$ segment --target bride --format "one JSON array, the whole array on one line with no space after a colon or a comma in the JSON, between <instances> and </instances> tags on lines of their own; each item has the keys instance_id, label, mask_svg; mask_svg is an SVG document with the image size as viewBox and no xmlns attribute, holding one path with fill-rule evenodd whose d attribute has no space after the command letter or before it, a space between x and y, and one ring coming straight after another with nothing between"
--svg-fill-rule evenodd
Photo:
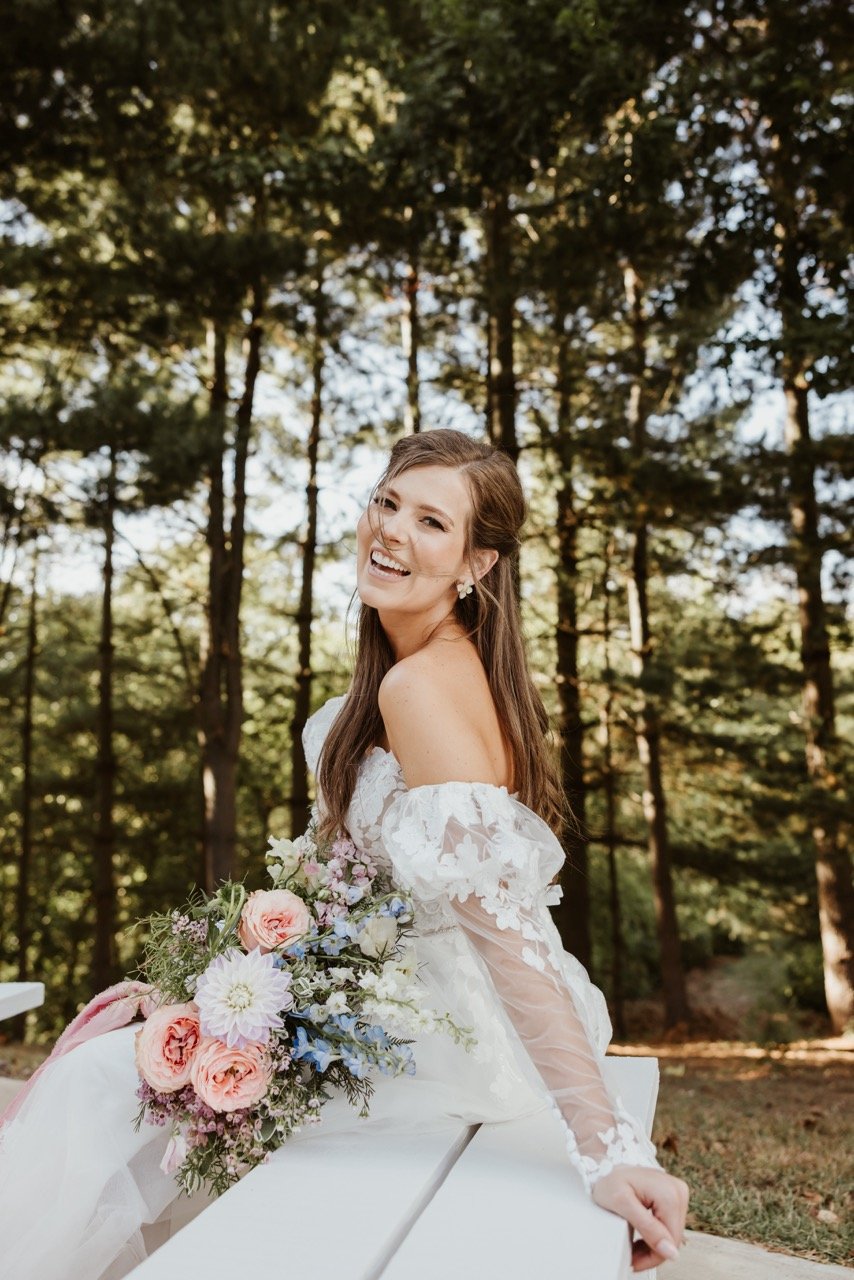
<instances>
[{"instance_id":1,"label":"bride","mask_svg":"<svg viewBox=\"0 0 854 1280\"><path fill-rule=\"evenodd\" d=\"M322 1129L363 1131L374 1123L426 1128L452 1116L471 1122L508 1119L549 1105L565 1134L567 1155L596 1204L626 1219L641 1237L633 1244L633 1269L642 1272L676 1256L684 1231L689 1188L660 1168L642 1126L607 1092L600 1066L612 1032L603 997L578 961L564 949L547 907L562 892L553 883L565 857L557 839L563 806L546 742L546 714L526 668L513 580L513 558L526 509L518 477L506 455L452 430L435 430L400 439L357 527L357 588L361 603L356 667L348 695L328 701L305 727L306 758L319 779L316 817L323 835L344 829L414 897L414 947L428 1000L474 1030L478 1044L472 1054L443 1036L422 1036L415 1044L416 1077L378 1079L369 1119L359 1119L341 1097L324 1107ZM55 1054L0 1131L0 1279L8 1280L118 1280L145 1257L153 1225L167 1220L179 1189L160 1168L167 1141L165 1130L131 1124L137 1108L133 1026L120 1026ZM287 1142L271 1158L287 1160ZM310 1131L290 1140L310 1142Z\"/></svg>"}]
</instances>

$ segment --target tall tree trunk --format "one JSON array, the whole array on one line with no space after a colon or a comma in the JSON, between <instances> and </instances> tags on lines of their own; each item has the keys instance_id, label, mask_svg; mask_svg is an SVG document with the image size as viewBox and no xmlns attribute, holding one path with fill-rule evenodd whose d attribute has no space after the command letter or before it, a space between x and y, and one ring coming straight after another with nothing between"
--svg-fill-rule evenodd
<instances>
[{"instance_id":1,"label":"tall tree trunk","mask_svg":"<svg viewBox=\"0 0 854 1280\"><path fill-rule=\"evenodd\" d=\"M614 1028L619 1038L625 1038L627 1032L625 1014L623 972L624 966L624 944L621 916L617 854L616 819L616 777L613 758L612 726L613 722L613 687L614 675L611 663L611 601L610 578L614 542L609 541L606 547L603 580L603 674L606 685L605 699L600 710L600 739L602 747L603 777L606 811L605 841L607 850L609 883L609 908L612 958L611 975L612 1004L614 1012Z\"/></svg>"},{"instance_id":2,"label":"tall tree trunk","mask_svg":"<svg viewBox=\"0 0 854 1280\"><path fill-rule=\"evenodd\" d=\"M210 892L220 880L228 878L232 869L236 835L236 818L233 771L229 770L225 752L225 729L222 696L222 668L224 660L224 639L221 628L224 611L226 560L224 477L228 393L226 359L227 335L221 323L213 322L208 331L208 351L212 367L209 415L211 438L211 455L208 466L208 518L206 536L209 563L206 627L201 658L200 703L200 737L205 805L204 832L205 856L205 885Z\"/></svg>"},{"instance_id":3,"label":"tall tree trunk","mask_svg":"<svg viewBox=\"0 0 854 1280\"><path fill-rule=\"evenodd\" d=\"M653 874L654 896L666 1021L668 1028L689 1019L689 1012L673 886L661 757L661 738L658 711L649 692L653 649L647 597L648 563L648 531L644 509L644 494L638 494L631 535L631 565L628 583L628 596L632 666L637 685L635 731L638 753L645 779L643 802ZM627 416L634 459L638 464L645 454L647 410L644 393L646 369L646 337L641 281L630 262L624 265L624 283L631 320L633 369Z\"/></svg>"},{"instance_id":4,"label":"tall tree trunk","mask_svg":"<svg viewBox=\"0 0 854 1280\"><path fill-rule=\"evenodd\" d=\"M233 506L230 527L226 527L224 488L228 391L226 365L227 334L221 323L213 323L209 331L209 348L212 367L210 416L213 449L209 469L209 511L206 537L209 557L207 628L202 657L200 711L205 809L205 880L208 890L233 874L236 844L236 782L243 714L240 612L244 567L245 516L245 473L251 434L255 387L260 366L262 298L256 290L252 320L245 336L244 390L235 417L233 452Z\"/></svg>"},{"instance_id":5,"label":"tall tree trunk","mask_svg":"<svg viewBox=\"0 0 854 1280\"><path fill-rule=\"evenodd\" d=\"M96 771L96 827L94 844L93 895L95 910L95 931L92 958L92 980L95 991L103 990L116 980L115 940L117 903L114 869L115 844L114 827L114 793L116 764L113 746L113 660L114 656L112 595L113 591L113 556L116 496L116 445L112 440L109 447L109 465L104 502L104 561L99 666L98 743Z\"/></svg>"},{"instance_id":6,"label":"tall tree trunk","mask_svg":"<svg viewBox=\"0 0 854 1280\"><path fill-rule=\"evenodd\" d=\"M854 1021L854 897L850 845L850 796L846 798L836 729L833 672L821 578L823 557L815 482L815 458L810 426L808 371L802 330L805 299L800 270L799 160L792 152L792 140L799 132L784 96L777 101L778 115L772 119L771 142L767 152L769 183L775 203L776 269L783 352L781 372L786 407L785 444L788 457L790 544L797 582L806 766L811 786L810 808L826 1001L832 1027L838 1034ZM770 34L775 39L776 14L770 13Z\"/></svg>"},{"instance_id":7,"label":"tall tree trunk","mask_svg":"<svg viewBox=\"0 0 854 1280\"><path fill-rule=\"evenodd\" d=\"M298 637L298 665L291 735L292 782L291 787L291 833L294 838L306 829L310 815L308 773L302 740L302 732L310 713L312 682L311 647L313 616L313 589L317 544L318 491L317 469L323 410L323 383L325 360L325 302L322 275L317 281L315 293L315 322L312 361L312 391L311 421L307 452L308 476L306 491L306 530L301 549L302 571L300 598L297 615Z\"/></svg>"},{"instance_id":8,"label":"tall tree trunk","mask_svg":"<svg viewBox=\"0 0 854 1280\"><path fill-rule=\"evenodd\" d=\"M4 561L7 546L11 546L11 562L0 587L0 635L5 632L5 617L11 597L18 555L22 540L21 521L19 517L16 527L12 522L13 515L17 517L17 513L12 506L6 520L2 540L0 540L0 562Z\"/></svg>"},{"instance_id":9,"label":"tall tree trunk","mask_svg":"<svg viewBox=\"0 0 854 1280\"><path fill-rule=\"evenodd\" d=\"M583 762L583 728L579 676L579 644L576 587L578 579L577 548L579 522L574 503L573 451L569 373L569 336L566 331L565 317L561 312L556 319L558 384L556 449L560 473L557 501L558 560L557 569L557 685L559 701L560 764L562 785L570 815L564 838L567 858L562 877L564 896L554 914L566 946L591 971L591 954L588 853L585 822L585 784Z\"/></svg>"},{"instance_id":10,"label":"tall tree trunk","mask_svg":"<svg viewBox=\"0 0 854 1280\"><path fill-rule=\"evenodd\" d=\"M854 893L841 770L837 758L839 747L836 733L833 676L821 580L822 555L815 488L815 467L810 432L808 386L796 360L786 355L782 368L786 407L785 438L789 461L789 497L792 553L797 577L801 667L803 680L802 701L806 764L811 784L811 826L814 845L820 932L823 957L825 995L832 1028L840 1034L854 1018Z\"/></svg>"},{"instance_id":11,"label":"tall tree trunk","mask_svg":"<svg viewBox=\"0 0 854 1280\"><path fill-rule=\"evenodd\" d=\"M38 550L33 540L27 627L27 641L24 672L24 700L21 730L22 783L21 792L21 837L16 898L16 930L18 945L17 980L23 982L30 980L29 956L32 939L30 924L30 887L33 859L33 774L32 770L33 710L35 694L35 671L38 652L38 611L37 588ZM23 1014L12 1020L11 1029L15 1038L24 1039L27 1015Z\"/></svg>"},{"instance_id":12,"label":"tall tree trunk","mask_svg":"<svg viewBox=\"0 0 854 1280\"><path fill-rule=\"evenodd\" d=\"M485 212L487 324L488 367L487 372L487 424L489 439L508 454L514 463L518 463L519 449L516 432L516 391L514 357L514 322L515 300L512 259L512 224L506 193L500 192L488 196Z\"/></svg>"},{"instance_id":13,"label":"tall tree trunk","mask_svg":"<svg viewBox=\"0 0 854 1280\"><path fill-rule=\"evenodd\" d=\"M404 307L401 319L401 338L404 355L407 361L406 389L407 393L404 415L404 427L406 434L419 433L421 428L420 392L419 369L420 333L421 328L419 302L420 279L417 253L414 247L410 254L404 289Z\"/></svg>"}]
</instances>

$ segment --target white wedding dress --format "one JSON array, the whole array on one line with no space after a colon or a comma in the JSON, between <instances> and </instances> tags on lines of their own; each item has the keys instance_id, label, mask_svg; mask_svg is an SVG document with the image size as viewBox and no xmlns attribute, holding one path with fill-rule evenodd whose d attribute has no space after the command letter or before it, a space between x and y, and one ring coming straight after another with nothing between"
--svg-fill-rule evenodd
<instances>
[{"instance_id":1,"label":"white wedding dress","mask_svg":"<svg viewBox=\"0 0 854 1280\"><path fill-rule=\"evenodd\" d=\"M443 1033L420 1036L413 1046L417 1071L413 1077L378 1077L369 1119L361 1119L341 1095L323 1108L321 1125L301 1130L289 1142L311 1141L314 1132L353 1130L354 1140L372 1124L411 1131L446 1124L451 1117L473 1122L506 1120L550 1106L565 1129L568 1157L588 1189L617 1163L658 1167L654 1149L640 1125L606 1089L599 1067L612 1033L604 999L578 961L564 950L547 906L562 892L550 883L565 859L560 845L545 823L504 789L486 784L451 783L407 789L395 756L376 747L363 760L348 816L350 836L412 894L416 909L412 937L427 1002L475 1031L477 1049L468 1052ZM138 1107L133 1048L135 1025L93 1038L48 1065L15 1118L0 1129L0 1280L120 1280L161 1241L173 1210L183 1219L205 1206L206 1197L181 1198L172 1177L160 1171L169 1132L146 1124L135 1134L132 1123ZM332 698L308 721L304 736L307 761L315 770L324 738L345 699ZM288 1160L288 1142L271 1159Z\"/></svg>"}]
</instances>

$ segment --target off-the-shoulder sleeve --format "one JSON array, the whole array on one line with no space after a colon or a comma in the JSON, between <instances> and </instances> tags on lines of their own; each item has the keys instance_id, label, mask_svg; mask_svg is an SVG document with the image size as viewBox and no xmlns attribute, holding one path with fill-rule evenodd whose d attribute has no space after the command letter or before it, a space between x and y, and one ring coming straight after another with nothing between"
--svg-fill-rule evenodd
<instances>
[{"instance_id":1,"label":"off-the-shoulder sleeve","mask_svg":"<svg viewBox=\"0 0 854 1280\"><path fill-rule=\"evenodd\" d=\"M486 784L450 783L412 788L396 798L383 819L382 839L399 883L423 903L445 901L479 956L511 1023L532 1060L566 1130L568 1153L588 1189L617 1165L658 1167L654 1148L641 1125L607 1089L600 1066L611 1033L603 998L578 960L565 951L547 906L559 899L561 890L549 884L566 857L556 837L540 818L503 789Z\"/></svg>"},{"instance_id":2,"label":"off-the-shoulder sleeve","mask_svg":"<svg viewBox=\"0 0 854 1280\"><path fill-rule=\"evenodd\" d=\"M307 766L316 775L320 754L326 737L333 722L346 699L346 694L328 699L306 722L302 732L302 740Z\"/></svg>"}]
</instances>

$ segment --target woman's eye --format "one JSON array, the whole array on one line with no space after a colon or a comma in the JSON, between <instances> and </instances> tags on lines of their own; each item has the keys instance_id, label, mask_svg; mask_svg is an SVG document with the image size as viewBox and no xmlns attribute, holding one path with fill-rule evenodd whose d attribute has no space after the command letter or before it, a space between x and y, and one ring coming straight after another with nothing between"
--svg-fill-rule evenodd
<instances>
[{"instance_id":1,"label":"woman's eye","mask_svg":"<svg viewBox=\"0 0 854 1280\"><path fill-rule=\"evenodd\" d=\"M424 518L427 523L440 530L444 531L444 527L436 518L429 516Z\"/></svg>"},{"instance_id":2,"label":"woman's eye","mask_svg":"<svg viewBox=\"0 0 854 1280\"><path fill-rule=\"evenodd\" d=\"M372 500L375 505L387 507L394 509L394 504L392 500L387 497L380 495L374 497Z\"/></svg>"}]
</instances>

